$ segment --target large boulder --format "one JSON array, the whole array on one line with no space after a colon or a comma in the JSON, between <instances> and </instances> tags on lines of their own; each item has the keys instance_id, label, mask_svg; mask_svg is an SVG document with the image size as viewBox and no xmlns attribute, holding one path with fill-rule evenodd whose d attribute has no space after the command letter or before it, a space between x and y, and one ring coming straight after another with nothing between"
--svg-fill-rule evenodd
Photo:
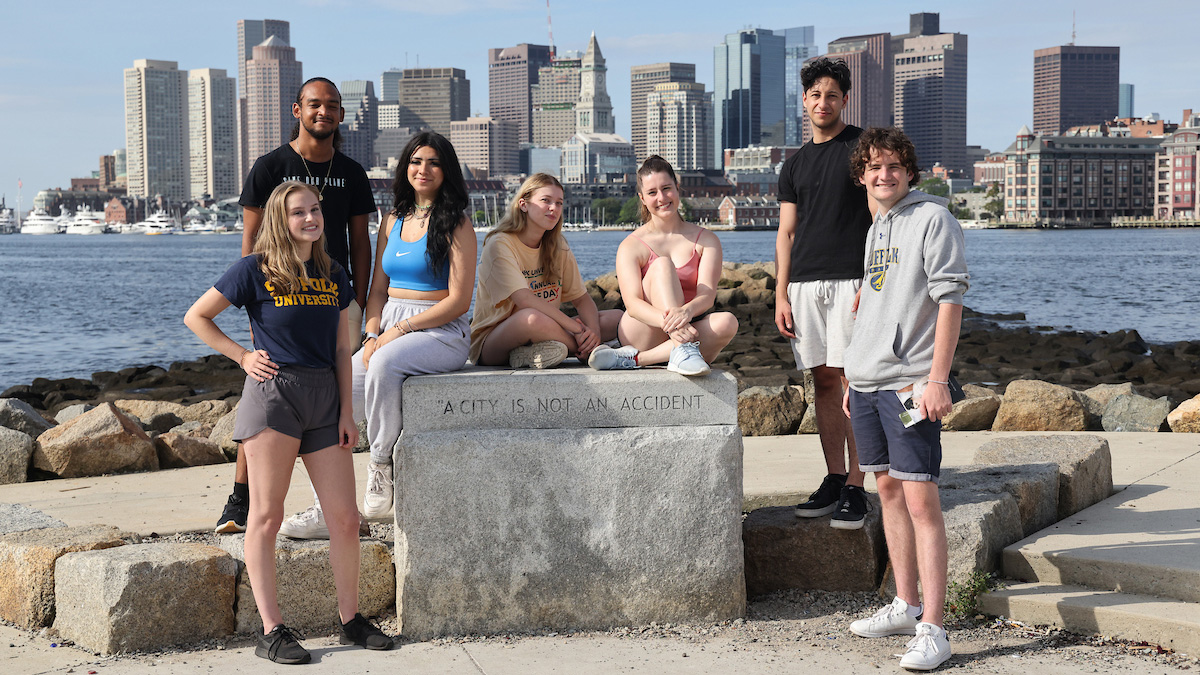
<instances>
[{"instance_id":1,"label":"large boulder","mask_svg":"<svg viewBox=\"0 0 1200 675\"><path fill-rule=\"evenodd\" d=\"M53 527L61 527L66 526L63 522L40 511L21 504L0 503L0 535L16 532Z\"/></svg>"},{"instance_id":2,"label":"large boulder","mask_svg":"<svg viewBox=\"0 0 1200 675\"><path fill-rule=\"evenodd\" d=\"M220 449L225 453L227 457L236 458L237 450L237 444L233 440L233 432L236 419L236 409L221 417L213 427L212 431L209 436L209 440L217 444Z\"/></svg>"},{"instance_id":3,"label":"large boulder","mask_svg":"<svg viewBox=\"0 0 1200 675\"><path fill-rule=\"evenodd\" d=\"M753 511L744 519L742 536L744 548L747 596L752 597L787 588L839 591L863 591L877 588L887 557L877 494L868 494L872 507L861 530L846 531L830 528L829 518L797 518L793 507L768 507Z\"/></svg>"},{"instance_id":4,"label":"large boulder","mask_svg":"<svg viewBox=\"0 0 1200 675\"><path fill-rule=\"evenodd\" d=\"M42 434L37 440L33 457L33 467L55 473L62 477L94 476L111 473L156 470L158 462L153 443L142 429L110 403L106 403Z\"/></svg>"},{"instance_id":5,"label":"large boulder","mask_svg":"<svg viewBox=\"0 0 1200 675\"><path fill-rule=\"evenodd\" d=\"M113 404L124 413L132 418L138 418L146 429L160 433L165 432L185 421L181 415L186 407L178 403L166 401L154 400L120 399Z\"/></svg>"},{"instance_id":6,"label":"large boulder","mask_svg":"<svg viewBox=\"0 0 1200 675\"><path fill-rule=\"evenodd\" d=\"M806 434L815 434L819 433L816 417L815 404L815 386L811 370L805 370L803 374L805 400L807 404L799 427L797 433Z\"/></svg>"},{"instance_id":7,"label":"large boulder","mask_svg":"<svg viewBox=\"0 0 1200 675\"><path fill-rule=\"evenodd\" d=\"M1170 429L1165 420L1171 409L1171 401L1165 397L1152 399L1135 394L1122 394L1111 399L1105 408L1102 418L1103 430L1111 432L1151 432Z\"/></svg>"},{"instance_id":8,"label":"large boulder","mask_svg":"<svg viewBox=\"0 0 1200 675\"><path fill-rule=\"evenodd\" d=\"M224 400L206 400L184 407L182 411L176 414L185 422L199 422L205 425L213 426L223 417L232 411L232 406Z\"/></svg>"},{"instance_id":9,"label":"large boulder","mask_svg":"<svg viewBox=\"0 0 1200 675\"><path fill-rule=\"evenodd\" d=\"M0 426L19 431L35 438L52 427L53 425L43 417L29 404L21 399L13 398L2 398L0 402Z\"/></svg>"},{"instance_id":10,"label":"large boulder","mask_svg":"<svg viewBox=\"0 0 1200 675\"><path fill-rule=\"evenodd\" d=\"M160 468L179 468L227 462L226 457L217 444L205 438L200 438L168 432L158 436L153 440Z\"/></svg>"},{"instance_id":11,"label":"large boulder","mask_svg":"<svg viewBox=\"0 0 1200 675\"><path fill-rule=\"evenodd\" d=\"M302 631L326 631L334 627L338 611L331 567L329 563L329 540L296 540L281 538L276 541L276 573L278 600L285 624ZM391 552L383 542L373 539L361 539L360 543L359 610L365 616L377 616L396 605L395 569ZM244 568L244 534L220 537L218 545L240 563L237 590L236 630L240 633L261 631L262 625L248 576Z\"/></svg>"},{"instance_id":12,"label":"large boulder","mask_svg":"<svg viewBox=\"0 0 1200 675\"><path fill-rule=\"evenodd\" d=\"M1087 429L1087 412L1076 391L1063 386L1035 380L1015 380L1008 385L992 427L992 431L1082 431Z\"/></svg>"},{"instance_id":13,"label":"large boulder","mask_svg":"<svg viewBox=\"0 0 1200 675\"><path fill-rule=\"evenodd\" d=\"M229 555L215 547L192 543L155 543L125 546L116 549L75 553L64 556L57 561L55 591L58 607L54 627L64 637L84 648L105 654L160 648L178 644L193 643L230 634L234 627L234 592L238 565Z\"/></svg>"},{"instance_id":14,"label":"large boulder","mask_svg":"<svg viewBox=\"0 0 1200 675\"><path fill-rule=\"evenodd\" d=\"M1051 463L1029 464L972 465L943 468L938 486L943 491L971 492L993 494L1010 494L1016 501L1024 537L1057 523L1059 473L1057 465Z\"/></svg>"},{"instance_id":15,"label":"large boulder","mask_svg":"<svg viewBox=\"0 0 1200 675\"><path fill-rule=\"evenodd\" d=\"M1109 497L1112 493L1111 455L1108 443L1104 438L1092 435L1063 435L1024 436L998 439L985 443L976 450L973 463L986 465L1055 463L1059 471L1057 520L1062 520L1077 512Z\"/></svg>"},{"instance_id":16,"label":"large boulder","mask_svg":"<svg viewBox=\"0 0 1200 675\"><path fill-rule=\"evenodd\" d=\"M1084 404L1088 414L1089 429L1100 429L1105 408L1112 399L1120 395L1131 395L1135 394L1132 383L1124 382L1117 384L1102 384L1094 386L1079 393L1081 400Z\"/></svg>"},{"instance_id":17,"label":"large boulder","mask_svg":"<svg viewBox=\"0 0 1200 675\"><path fill-rule=\"evenodd\" d=\"M14 532L0 536L0 569L5 570L0 576L0 618L26 628L35 628L51 624L55 615L55 564L60 557L69 553L122 546L126 535L112 526L90 525L67 527L51 527Z\"/></svg>"},{"instance_id":18,"label":"large boulder","mask_svg":"<svg viewBox=\"0 0 1200 675\"><path fill-rule=\"evenodd\" d=\"M26 482L30 458L33 451L33 439L25 433L0 426L0 484L22 483Z\"/></svg>"},{"instance_id":19,"label":"large boulder","mask_svg":"<svg viewBox=\"0 0 1200 675\"><path fill-rule=\"evenodd\" d=\"M973 385L965 385L964 390L968 397L952 405L952 410L942 420L943 429L950 431L970 431L987 430L991 428L1001 404L1001 398L989 389Z\"/></svg>"},{"instance_id":20,"label":"large boulder","mask_svg":"<svg viewBox=\"0 0 1200 675\"><path fill-rule=\"evenodd\" d=\"M1193 398L1185 401L1168 414L1167 421L1172 432L1181 433L1200 433L1200 394Z\"/></svg>"},{"instance_id":21,"label":"large boulder","mask_svg":"<svg viewBox=\"0 0 1200 675\"><path fill-rule=\"evenodd\" d=\"M57 412L55 416L55 421L59 424L63 424L78 416L95 408L95 404L85 403L78 403L66 407Z\"/></svg>"},{"instance_id":22,"label":"large boulder","mask_svg":"<svg viewBox=\"0 0 1200 675\"><path fill-rule=\"evenodd\" d=\"M794 434L799 426L806 407L803 388L788 385L780 387L751 387L738 394L738 422L744 436L765 436Z\"/></svg>"}]
</instances>

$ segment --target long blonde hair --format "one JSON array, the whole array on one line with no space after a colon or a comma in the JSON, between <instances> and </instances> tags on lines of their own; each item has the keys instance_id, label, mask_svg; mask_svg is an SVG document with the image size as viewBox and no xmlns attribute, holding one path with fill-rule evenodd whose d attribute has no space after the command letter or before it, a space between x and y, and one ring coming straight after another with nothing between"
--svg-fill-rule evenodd
<instances>
[{"instance_id":1,"label":"long blonde hair","mask_svg":"<svg viewBox=\"0 0 1200 675\"><path fill-rule=\"evenodd\" d=\"M288 226L287 199L299 190L307 190L319 199L321 195L314 187L297 181L287 181L276 187L268 199L264 209L262 226L256 237L253 253L259 256L259 267L266 277L273 296L289 295L300 291L302 287L301 281L309 278L304 262L300 257L296 243L291 237ZM312 259L318 276L330 280L333 263L325 248L326 239L324 231L318 241L313 244Z\"/></svg>"},{"instance_id":2,"label":"long blonde hair","mask_svg":"<svg viewBox=\"0 0 1200 675\"><path fill-rule=\"evenodd\" d=\"M557 187L560 191L564 188L558 179L546 173L535 173L525 180L514 197L505 216L485 237L485 243L494 235L501 232L518 233L524 230L528 222L527 214L520 209L520 200L529 201L537 190L546 187ZM568 248L562 234L563 214L561 211L555 227L543 234L539 251L539 260L546 283L561 281L561 263L559 259L559 250Z\"/></svg>"}]
</instances>

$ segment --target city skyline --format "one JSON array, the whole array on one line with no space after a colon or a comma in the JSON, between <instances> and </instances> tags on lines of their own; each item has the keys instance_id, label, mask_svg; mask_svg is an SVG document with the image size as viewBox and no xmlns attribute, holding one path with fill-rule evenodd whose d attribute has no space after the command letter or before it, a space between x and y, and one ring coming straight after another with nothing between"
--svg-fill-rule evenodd
<instances>
[{"instance_id":1,"label":"city skyline","mask_svg":"<svg viewBox=\"0 0 1200 675\"><path fill-rule=\"evenodd\" d=\"M18 112L21 127L0 140L0 194L15 206L18 177L24 180L24 205L27 209L38 190L62 186L97 169L99 157L125 145L121 72L139 58L177 61L181 70L216 68L236 73L236 21L269 18L289 21L298 60L305 62L305 76L322 75L335 81L378 78L389 67L461 67L471 81L472 114L488 114L487 50L523 43L547 44L545 4L536 0L447 0L432 8L407 0L356 3L321 0L298 3L239 3L216 1L205 5L204 11L139 2L116 2L103 7L67 2L5 8L6 24L14 28L0 47L0 100ZM1022 124L1032 124L1032 51L1071 42L1071 4L1017 0L1002 17L987 10L938 1L910 7L884 2L860 2L853 11L769 1L741 7L706 1L686 15L652 23L639 4L622 0L586 4L553 2L556 49L582 51L594 30L608 62L608 85L618 134L630 138L630 67L666 61L696 64L696 81L713 87L713 48L726 34L749 27L775 30L813 24L820 51L833 39L849 35L904 31L911 11L940 12L943 30L966 33L971 38L967 142L1002 152ZM1155 112L1177 122L1183 108L1200 107L1200 85L1190 74L1186 52L1193 29L1184 22L1145 22L1146 28L1130 30L1122 4L1103 2L1084 7L1076 16L1076 45L1121 47L1121 81L1137 86L1137 116ZM52 34L36 30L48 13L56 16L53 50L45 47ZM1165 17L1190 6L1181 0L1154 7ZM368 27L359 38L331 39L325 34L353 36L358 27Z\"/></svg>"}]
</instances>

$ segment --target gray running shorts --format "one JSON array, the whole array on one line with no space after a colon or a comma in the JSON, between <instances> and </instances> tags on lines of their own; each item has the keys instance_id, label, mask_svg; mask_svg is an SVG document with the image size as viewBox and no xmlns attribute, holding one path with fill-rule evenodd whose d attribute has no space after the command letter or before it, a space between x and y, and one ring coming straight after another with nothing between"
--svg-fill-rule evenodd
<instances>
[{"instance_id":1,"label":"gray running shorts","mask_svg":"<svg viewBox=\"0 0 1200 675\"><path fill-rule=\"evenodd\" d=\"M298 366L282 366L273 378L260 383L248 376L245 381L242 398L238 406L233 436L234 442L241 442L268 428L301 441L299 454L306 454L339 444L339 393L336 378L332 368L309 368Z\"/></svg>"}]
</instances>

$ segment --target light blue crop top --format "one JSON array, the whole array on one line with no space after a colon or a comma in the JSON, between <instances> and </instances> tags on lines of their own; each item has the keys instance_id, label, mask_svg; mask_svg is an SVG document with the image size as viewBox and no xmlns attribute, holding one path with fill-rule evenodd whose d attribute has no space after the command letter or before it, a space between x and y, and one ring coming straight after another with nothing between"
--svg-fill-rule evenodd
<instances>
[{"instance_id":1,"label":"light blue crop top","mask_svg":"<svg viewBox=\"0 0 1200 675\"><path fill-rule=\"evenodd\" d=\"M430 271L426 256L428 232L415 242L404 242L400 235L403 221L399 220L393 225L382 260L382 269L389 279L389 287L419 291L436 291L448 289L449 269L449 259L445 262L441 277L435 277Z\"/></svg>"}]
</instances>

